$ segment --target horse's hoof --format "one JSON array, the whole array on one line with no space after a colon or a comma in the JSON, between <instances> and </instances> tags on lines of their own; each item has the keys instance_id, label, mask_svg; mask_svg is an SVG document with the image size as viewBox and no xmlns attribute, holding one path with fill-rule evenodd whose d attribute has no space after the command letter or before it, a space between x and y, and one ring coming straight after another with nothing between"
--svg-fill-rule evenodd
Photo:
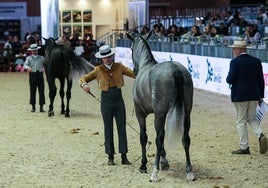
<instances>
[{"instance_id":1,"label":"horse's hoof","mask_svg":"<svg viewBox=\"0 0 268 188\"><path fill-rule=\"evenodd\" d=\"M70 115L69 114L65 114L65 117L70 117Z\"/></svg>"},{"instance_id":2,"label":"horse's hoof","mask_svg":"<svg viewBox=\"0 0 268 188\"><path fill-rule=\"evenodd\" d=\"M139 171L141 173L147 173L147 168L143 169L145 168L140 168Z\"/></svg>"},{"instance_id":3,"label":"horse's hoof","mask_svg":"<svg viewBox=\"0 0 268 188\"><path fill-rule=\"evenodd\" d=\"M163 170L167 171L169 168L170 167L168 161L164 161L166 162L162 162L160 163L161 167L161 170L165 171Z\"/></svg>"},{"instance_id":4,"label":"horse's hoof","mask_svg":"<svg viewBox=\"0 0 268 188\"><path fill-rule=\"evenodd\" d=\"M191 181L195 181L195 178L193 173L192 172L188 172L187 175L187 180Z\"/></svg>"},{"instance_id":5,"label":"horse's hoof","mask_svg":"<svg viewBox=\"0 0 268 188\"><path fill-rule=\"evenodd\" d=\"M158 170L155 168L154 168L152 173L150 177L150 182L158 182L159 181L158 176Z\"/></svg>"},{"instance_id":6,"label":"horse's hoof","mask_svg":"<svg viewBox=\"0 0 268 188\"><path fill-rule=\"evenodd\" d=\"M48 113L48 117L50 117L54 116L54 111L49 111Z\"/></svg>"}]
</instances>

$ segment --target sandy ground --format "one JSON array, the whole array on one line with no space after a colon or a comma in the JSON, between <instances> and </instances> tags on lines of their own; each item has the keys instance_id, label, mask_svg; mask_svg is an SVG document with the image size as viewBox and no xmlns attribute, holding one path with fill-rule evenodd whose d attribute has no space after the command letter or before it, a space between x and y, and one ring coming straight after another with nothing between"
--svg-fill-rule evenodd
<instances>
[{"instance_id":1,"label":"sandy ground","mask_svg":"<svg viewBox=\"0 0 268 188\"><path fill-rule=\"evenodd\" d=\"M268 187L268 154L259 155L259 143L251 128L249 132L251 156L232 155L231 151L238 148L238 136L236 131L234 108L228 97L195 89L194 104L192 115L192 125L190 133L192 141L190 150L192 163L196 181L191 182L186 180L184 151L180 143L177 150L169 152L167 157L170 163L170 170L159 172L160 181L156 183L148 182L154 161L155 147L154 143L155 133L153 126L153 118L151 114L147 119L149 141L153 143L148 149L148 174L139 173L141 151L139 142L138 125L136 118L133 112L133 105L131 91L133 79L126 79L126 85L123 90L127 111L127 126L129 149L128 158L134 164L130 166L124 166L120 164L121 160L119 153L115 155L115 166L107 166L107 157L104 152L103 126L100 111L100 104L96 99L82 91L76 83L72 90L71 110L70 119L60 115L60 99L58 94L55 103L55 116L50 118L44 113L36 112L30 113L28 77L28 73L0 73L0 94L1 98L0 119L0 187L102 187L141 187L182 188L189 187L197 188L234 187L252 188ZM91 86L92 91L99 99L100 95L95 82ZM265 117L263 124L264 133L268 134L268 122ZM45 110L48 110L48 88L46 83L46 101ZM117 134L115 130L115 142L117 145Z\"/></svg>"}]
</instances>

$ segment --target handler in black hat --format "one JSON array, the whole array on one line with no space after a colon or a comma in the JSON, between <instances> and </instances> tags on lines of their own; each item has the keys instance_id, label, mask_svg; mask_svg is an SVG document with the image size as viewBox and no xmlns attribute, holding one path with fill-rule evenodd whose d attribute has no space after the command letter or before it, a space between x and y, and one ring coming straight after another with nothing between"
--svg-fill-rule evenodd
<instances>
[{"instance_id":1,"label":"handler in black hat","mask_svg":"<svg viewBox=\"0 0 268 188\"><path fill-rule=\"evenodd\" d=\"M26 58L24 65L24 69L27 69L27 72L29 72L30 93L30 104L32 105L32 109L31 112L35 112L36 108L35 109L36 101L36 91L38 87L39 97L40 112L45 112L43 108L44 103L45 105L44 85L43 71L44 63L45 60L43 56L39 55L38 54L38 49L42 48L36 45L38 44L31 44L29 49L27 50L31 52L31 55Z\"/></svg>"},{"instance_id":2,"label":"handler in black hat","mask_svg":"<svg viewBox=\"0 0 268 188\"><path fill-rule=\"evenodd\" d=\"M127 140L126 129L126 113L125 106L121 91L121 86L122 88L124 84L123 75L135 78L135 76L132 70L120 63L113 62L113 56L116 50L108 45L104 45L99 48L99 52L95 56L102 59L103 64L100 65L94 68L95 69L84 76L80 79L80 85L85 92L89 93L91 91L87 83L97 78L99 89L102 90L101 95L101 111L104 124L105 146L105 151L108 156L108 165L114 165L114 155L115 151L114 147L113 128L113 118L115 118L119 140L119 153L121 153L121 157L122 159L121 164L126 165L130 165L132 164L128 161L126 153L128 152Z\"/></svg>"}]
</instances>

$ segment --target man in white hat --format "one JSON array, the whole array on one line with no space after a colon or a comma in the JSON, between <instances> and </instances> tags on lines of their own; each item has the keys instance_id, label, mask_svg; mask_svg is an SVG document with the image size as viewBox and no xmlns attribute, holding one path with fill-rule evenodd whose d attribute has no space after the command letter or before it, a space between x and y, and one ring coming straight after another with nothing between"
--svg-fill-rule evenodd
<instances>
[{"instance_id":1,"label":"man in white hat","mask_svg":"<svg viewBox=\"0 0 268 188\"><path fill-rule=\"evenodd\" d=\"M128 152L127 140L126 129L126 113L124 101L122 96L121 89L124 85L123 75L135 78L135 76L132 70L120 63L113 62L113 57L116 50L108 45L104 45L99 48L99 52L94 55L102 60L103 64L95 67L93 71L84 76L80 80L80 85L86 93L90 93L90 89L88 83L89 82L97 78L98 86L101 91L101 111L104 124L105 146L105 151L108 156L108 165L114 165L114 155L115 151L114 147L113 128L113 118L115 118L119 140L119 153L121 153L121 164L126 165L130 165L132 164L128 161L126 153Z\"/></svg>"},{"instance_id":2,"label":"man in white hat","mask_svg":"<svg viewBox=\"0 0 268 188\"><path fill-rule=\"evenodd\" d=\"M42 48L40 47L36 44L31 44L29 49L28 50L31 54L26 59L24 65L24 69L26 69L29 74L30 94L30 104L32 105L32 109L31 112L35 112L36 108L35 109L36 101L36 91L38 87L39 97L40 112L45 112L43 108L43 106L45 103L44 87L44 83L43 72L45 59L42 55L38 55L38 49Z\"/></svg>"},{"instance_id":3,"label":"man in white hat","mask_svg":"<svg viewBox=\"0 0 268 188\"><path fill-rule=\"evenodd\" d=\"M264 155L267 151L267 139L263 133L261 126L258 123L256 119L256 110L258 103L260 103L264 97L264 83L263 70L261 60L248 54L247 49L246 41L241 39L234 41L234 45L232 45L234 58L230 63L230 67L226 81L230 85L231 91L231 100L235 107L237 115L236 123L239 136L240 149L231 152L234 154L250 154L248 136L247 123L251 126L255 134L258 136L260 148L259 152Z\"/></svg>"}]
</instances>

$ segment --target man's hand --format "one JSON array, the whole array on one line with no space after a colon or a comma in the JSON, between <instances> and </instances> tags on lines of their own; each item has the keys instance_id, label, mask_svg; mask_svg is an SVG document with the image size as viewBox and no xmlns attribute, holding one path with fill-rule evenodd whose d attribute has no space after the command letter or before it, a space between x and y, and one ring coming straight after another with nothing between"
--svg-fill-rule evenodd
<instances>
[{"instance_id":1,"label":"man's hand","mask_svg":"<svg viewBox=\"0 0 268 188\"><path fill-rule=\"evenodd\" d=\"M85 92L88 93L90 92L90 87L86 84L84 84L83 87L82 87Z\"/></svg>"}]
</instances>

